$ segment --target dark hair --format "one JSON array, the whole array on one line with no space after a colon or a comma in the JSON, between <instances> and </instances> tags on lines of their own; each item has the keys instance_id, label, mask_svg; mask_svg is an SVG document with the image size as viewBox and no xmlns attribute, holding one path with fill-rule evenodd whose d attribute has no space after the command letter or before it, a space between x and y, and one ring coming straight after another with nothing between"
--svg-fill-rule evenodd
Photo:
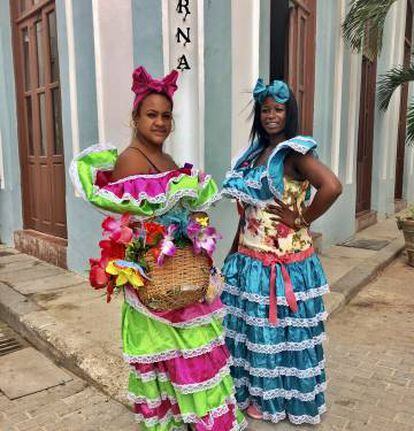
<instances>
[{"instance_id":1,"label":"dark hair","mask_svg":"<svg viewBox=\"0 0 414 431\"><path fill-rule=\"evenodd\" d=\"M299 114L298 105L295 97L290 87L289 88L290 96L289 100L285 103L286 109L286 123L284 131L285 136L288 140L298 135L299 127ZM252 143L257 137L261 141L268 141L268 136L261 123L261 103L255 102L252 114L253 116L253 122L250 134L250 139Z\"/></svg>"}]
</instances>

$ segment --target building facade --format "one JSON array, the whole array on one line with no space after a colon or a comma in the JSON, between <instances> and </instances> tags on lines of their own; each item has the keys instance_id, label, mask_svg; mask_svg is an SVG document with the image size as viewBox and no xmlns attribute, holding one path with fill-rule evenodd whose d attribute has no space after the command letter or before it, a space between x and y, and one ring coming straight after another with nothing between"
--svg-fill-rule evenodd
<instances>
[{"instance_id":1,"label":"building facade","mask_svg":"<svg viewBox=\"0 0 414 431\"><path fill-rule=\"evenodd\" d=\"M374 62L349 50L342 39L341 24L348 8L346 0L86 0L1 0L0 8L0 240L75 271L85 271L88 257L96 254L102 216L74 194L68 175L68 168L73 155L94 143L109 142L121 149L129 142L131 131L129 125L133 95L130 90L132 70L142 63L153 76L161 76L173 68L181 70L174 108L175 130L166 147L178 162L189 161L211 173L220 181L234 156L247 145L253 104L251 92L257 78L287 80L298 97L303 134L313 135L319 143L320 158L338 175L344 186L343 195L331 210L313 225L313 229L322 234L322 246L341 242L352 236L358 228L395 213L395 208L414 200L414 148L405 145L405 116L411 89L405 87L393 96L390 107L385 113L379 111L376 102L376 83L379 76L394 66L410 60L413 8L410 0L397 0L387 16L381 56ZM214 223L224 235L218 255L223 258L232 239L237 221L234 203L222 202L213 210Z\"/></svg>"}]
</instances>

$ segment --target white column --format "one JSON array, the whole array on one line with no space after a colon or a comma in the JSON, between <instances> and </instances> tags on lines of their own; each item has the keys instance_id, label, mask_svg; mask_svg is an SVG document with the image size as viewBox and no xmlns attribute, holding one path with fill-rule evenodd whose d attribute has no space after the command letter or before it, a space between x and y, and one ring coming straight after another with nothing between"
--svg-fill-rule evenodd
<instances>
[{"instance_id":1,"label":"white column","mask_svg":"<svg viewBox=\"0 0 414 431\"><path fill-rule=\"evenodd\" d=\"M78 108L77 95L77 89L76 58L74 40L73 4L73 0L65 0L65 10L67 34L68 56L69 91L70 97L70 109L71 125L72 147L73 154L75 155L80 151L79 134Z\"/></svg>"},{"instance_id":2,"label":"white column","mask_svg":"<svg viewBox=\"0 0 414 431\"><path fill-rule=\"evenodd\" d=\"M1 128L0 130L0 189L5 189L5 176L3 158L3 152L2 135Z\"/></svg>"},{"instance_id":3,"label":"white column","mask_svg":"<svg viewBox=\"0 0 414 431\"><path fill-rule=\"evenodd\" d=\"M93 15L96 71L97 101L99 137L100 142L110 142L120 148L124 147L130 140L131 132L129 125L132 110L133 94L130 89L132 84L133 58L132 10L131 1L103 0L93 0Z\"/></svg>"},{"instance_id":4,"label":"white column","mask_svg":"<svg viewBox=\"0 0 414 431\"><path fill-rule=\"evenodd\" d=\"M349 81L348 96L349 100L347 120L346 165L345 180L346 184L351 184L356 181L355 175L354 175L356 163L356 159L355 155L358 141L359 111L360 99L360 83L361 63L362 59L360 54L354 53L350 53L349 76Z\"/></svg>"},{"instance_id":5,"label":"white column","mask_svg":"<svg viewBox=\"0 0 414 431\"><path fill-rule=\"evenodd\" d=\"M250 130L253 118L249 118L253 107L252 100L252 91L256 81L259 76L259 52L260 30L260 0L232 0L232 86L232 121L231 125L232 135L232 156L234 157L241 149L247 145Z\"/></svg>"},{"instance_id":6,"label":"white column","mask_svg":"<svg viewBox=\"0 0 414 431\"><path fill-rule=\"evenodd\" d=\"M337 6L338 10L337 17L336 48L335 64L333 106L333 115L331 153L331 168L336 175L338 175L339 169L340 139L341 137L341 123L342 103L343 81L344 44L342 33L342 29L339 23L342 23L345 15L345 0L339 0Z\"/></svg>"},{"instance_id":7,"label":"white column","mask_svg":"<svg viewBox=\"0 0 414 431\"><path fill-rule=\"evenodd\" d=\"M381 132L383 153L382 156L381 174L380 179L385 180L394 177L395 173L396 151L398 131L398 126L400 106L400 89L396 89L392 97L388 108L381 118ZM387 71L398 64L402 63L402 54L403 39L404 35L402 29L406 27L400 23L405 23L405 0L400 0L392 5L386 23L389 27L388 38L384 37L385 41L382 55L385 56L383 64L387 67Z\"/></svg>"},{"instance_id":8,"label":"white column","mask_svg":"<svg viewBox=\"0 0 414 431\"><path fill-rule=\"evenodd\" d=\"M174 96L174 111L175 129L168 141L167 149L177 163L190 162L202 169L204 165L204 26L203 18L204 14L204 0L187 1L183 0L163 0L162 6L164 73L168 74L172 69L178 69L180 73L178 80L178 89Z\"/></svg>"}]
</instances>

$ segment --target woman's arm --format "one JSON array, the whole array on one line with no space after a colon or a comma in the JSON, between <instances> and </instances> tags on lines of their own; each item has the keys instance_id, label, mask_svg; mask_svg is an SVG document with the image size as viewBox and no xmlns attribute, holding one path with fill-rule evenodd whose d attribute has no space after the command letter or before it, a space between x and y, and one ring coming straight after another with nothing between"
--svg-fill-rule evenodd
<instances>
[{"instance_id":1,"label":"woman's arm","mask_svg":"<svg viewBox=\"0 0 414 431\"><path fill-rule=\"evenodd\" d=\"M342 193L342 185L336 175L325 165L310 155L306 155L295 158L295 167L310 183L317 191L310 206L303 211L302 215L307 223L310 223L317 219L327 211Z\"/></svg>"},{"instance_id":2,"label":"woman's arm","mask_svg":"<svg viewBox=\"0 0 414 431\"><path fill-rule=\"evenodd\" d=\"M310 155L303 155L295 154L292 158L292 163L295 170L299 173L301 177L307 179L310 183L317 191L310 206L305 209L302 213L305 222L309 224L325 213L342 193L342 186L339 180L331 170L317 159ZM296 228L295 221L299 215L299 211L292 211L282 202L276 199L278 206L270 205L269 207L281 222L292 228Z\"/></svg>"}]
</instances>

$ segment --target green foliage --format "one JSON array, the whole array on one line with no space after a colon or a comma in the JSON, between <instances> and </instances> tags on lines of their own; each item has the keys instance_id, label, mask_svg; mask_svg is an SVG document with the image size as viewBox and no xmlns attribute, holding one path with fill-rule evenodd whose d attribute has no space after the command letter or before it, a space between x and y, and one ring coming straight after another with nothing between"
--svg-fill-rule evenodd
<instances>
[{"instance_id":1,"label":"green foliage","mask_svg":"<svg viewBox=\"0 0 414 431\"><path fill-rule=\"evenodd\" d=\"M414 63L412 63L407 67L405 67L400 65L393 68L383 75L382 74L378 83L378 102L380 110L386 110L390 102L392 95L397 88L403 84L414 80Z\"/></svg>"},{"instance_id":2,"label":"green foliage","mask_svg":"<svg viewBox=\"0 0 414 431\"><path fill-rule=\"evenodd\" d=\"M352 49L358 52L363 52L369 59L374 60L381 53L385 19L392 5L396 0L352 0L350 9L346 17L342 26L343 34L345 40Z\"/></svg>"}]
</instances>

